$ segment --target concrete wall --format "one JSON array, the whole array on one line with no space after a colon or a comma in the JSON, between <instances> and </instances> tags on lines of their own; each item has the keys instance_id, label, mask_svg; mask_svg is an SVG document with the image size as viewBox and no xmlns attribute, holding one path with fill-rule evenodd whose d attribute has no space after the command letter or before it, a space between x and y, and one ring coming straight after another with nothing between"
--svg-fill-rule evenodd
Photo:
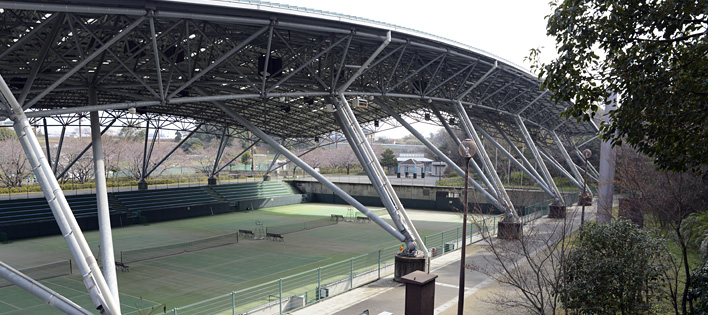
<instances>
[{"instance_id":1,"label":"concrete wall","mask_svg":"<svg viewBox=\"0 0 708 315\"><path fill-rule=\"evenodd\" d=\"M393 184L393 188L405 207L420 209L446 210L450 207L461 207L460 201L464 188L437 186L433 187L417 186L401 186ZM308 195L310 200L316 202L344 203L344 201L319 182L311 181L293 181L293 185ZM373 186L369 184L351 183L336 183L339 187L363 204L369 206L383 206ZM530 205L552 199L549 195L541 190L506 189L515 207ZM489 203L482 193L470 187L469 203L482 205L483 210L489 207ZM566 194L577 194L577 192L567 192Z\"/></svg>"}]
</instances>

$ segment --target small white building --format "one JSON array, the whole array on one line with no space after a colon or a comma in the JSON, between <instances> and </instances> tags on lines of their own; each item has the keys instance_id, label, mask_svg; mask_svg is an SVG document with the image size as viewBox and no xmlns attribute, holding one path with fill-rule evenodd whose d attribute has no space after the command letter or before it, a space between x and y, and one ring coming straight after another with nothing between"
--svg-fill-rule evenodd
<instances>
[{"instance_id":1,"label":"small white building","mask_svg":"<svg viewBox=\"0 0 708 315\"><path fill-rule=\"evenodd\" d=\"M421 176L422 174L426 174L426 176L441 176L447 164L441 162L437 162L425 157L423 153L402 153L397 158L398 164L397 173L408 177L417 176Z\"/></svg>"}]
</instances>

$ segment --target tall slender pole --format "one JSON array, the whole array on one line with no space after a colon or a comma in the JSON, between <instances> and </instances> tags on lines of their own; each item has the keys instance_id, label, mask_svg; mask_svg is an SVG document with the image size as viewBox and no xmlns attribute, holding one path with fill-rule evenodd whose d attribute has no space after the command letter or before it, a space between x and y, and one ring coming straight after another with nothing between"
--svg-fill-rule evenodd
<instances>
[{"instance_id":1,"label":"tall slender pole","mask_svg":"<svg viewBox=\"0 0 708 315\"><path fill-rule=\"evenodd\" d=\"M461 252L459 286L458 309L458 315L462 315L464 307L465 269L466 245L466 229L468 206L468 191L469 181L465 180L464 202L463 213L463 220L462 243ZM468 176L469 170L470 157L465 157L465 178L469 177Z\"/></svg>"}]
</instances>

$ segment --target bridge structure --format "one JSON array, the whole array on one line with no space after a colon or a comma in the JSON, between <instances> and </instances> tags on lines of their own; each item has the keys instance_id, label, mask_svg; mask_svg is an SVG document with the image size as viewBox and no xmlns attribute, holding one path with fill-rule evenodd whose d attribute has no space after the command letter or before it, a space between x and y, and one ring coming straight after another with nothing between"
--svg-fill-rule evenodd
<instances>
[{"instance_id":1,"label":"bridge structure","mask_svg":"<svg viewBox=\"0 0 708 315\"><path fill-rule=\"evenodd\" d=\"M505 214L503 224L518 225L518 215L487 152L497 149L552 199L562 215L565 205L549 169L562 173L573 185L583 188L582 168L570 157L598 133L595 124L559 118L568 104L551 100L551 92L539 88L539 80L523 68L481 50L416 30L341 14L258 1L136 1L108 1L69 0L63 1L0 1L0 120L10 118L97 309L107 314L120 314L115 269L109 265L100 271L57 181L65 173L57 168L65 129L89 116L92 142L84 151L93 150L102 249L103 261L114 261L100 135L112 126L132 126L155 130L179 130L187 135L164 157L151 156L158 133L145 133L140 188L148 188L145 179L195 132L208 132L222 137L209 182L232 161L222 161L227 137L243 138L251 143L266 142L288 161L293 162L405 245L402 256L428 257L427 250L366 139L367 132L403 127L463 177L464 171L413 127L414 121L441 126L459 144L455 129L476 142L479 152L470 163L480 181L468 176L469 183L486 197L486 201ZM310 144L314 148L340 138L346 139L376 189L393 222L392 226L324 177L286 148L291 144ZM54 157L50 156L49 143L38 142L33 127L61 126L62 136ZM80 314L85 311L66 299L50 299L58 308ZM526 147L532 159L527 158L518 146ZM597 179L597 173L591 166L589 176ZM18 282L33 280L15 277Z\"/></svg>"}]
</instances>

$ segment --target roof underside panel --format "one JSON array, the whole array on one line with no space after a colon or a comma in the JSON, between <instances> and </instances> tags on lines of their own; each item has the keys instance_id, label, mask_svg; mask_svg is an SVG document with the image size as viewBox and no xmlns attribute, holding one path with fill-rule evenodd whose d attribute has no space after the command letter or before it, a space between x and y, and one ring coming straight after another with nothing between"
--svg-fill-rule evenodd
<instances>
[{"instance_id":1,"label":"roof underside panel","mask_svg":"<svg viewBox=\"0 0 708 315\"><path fill-rule=\"evenodd\" d=\"M121 1L120 5L89 1L44 2L41 6L36 2L18 2L0 12L0 72L24 107L36 110L53 110L88 106L88 91L96 89L97 104L108 107L135 106L146 112L238 127L237 123L215 107L214 103L225 104L270 135L285 138L306 138L325 134L339 129L327 105L334 102L333 95L360 70L361 66L382 44L390 27L320 18L313 15L250 9L247 4L216 6L158 1L146 10L143 1ZM365 99L369 105L354 108L357 119L364 124L389 117L377 104L385 103L403 116L420 117L437 107L447 117L454 115L454 100L459 99L474 122L491 132L498 126L514 126L514 115L520 115L534 134L543 128L567 136L595 134L592 124L571 122L558 117L567 105L551 102L549 93L539 90L539 82L534 76L488 54L409 32L392 30L392 40L344 91L348 100Z\"/></svg>"}]
</instances>

